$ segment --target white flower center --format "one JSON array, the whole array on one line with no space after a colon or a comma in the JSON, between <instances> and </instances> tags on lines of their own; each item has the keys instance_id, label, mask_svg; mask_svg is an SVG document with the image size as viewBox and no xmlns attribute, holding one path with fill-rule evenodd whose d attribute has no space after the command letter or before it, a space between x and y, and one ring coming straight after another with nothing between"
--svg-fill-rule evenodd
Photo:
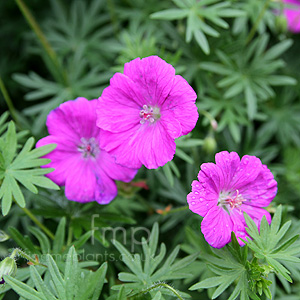
<instances>
[{"instance_id":1,"label":"white flower center","mask_svg":"<svg viewBox=\"0 0 300 300\"><path fill-rule=\"evenodd\" d=\"M227 210L229 209L232 210L235 208L239 208L242 204L242 203L246 201L241 194L240 195L238 190L235 191L237 192L227 192L221 191L219 197L218 201L218 205L220 205Z\"/></svg>"},{"instance_id":2,"label":"white flower center","mask_svg":"<svg viewBox=\"0 0 300 300\"><path fill-rule=\"evenodd\" d=\"M83 138L80 139L81 143L77 146L77 150L82 153L82 157L85 158L96 158L100 151L99 145L98 144L94 137L93 137L89 139Z\"/></svg>"},{"instance_id":3,"label":"white flower center","mask_svg":"<svg viewBox=\"0 0 300 300\"><path fill-rule=\"evenodd\" d=\"M160 114L160 110L158 107L154 106L155 107L148 105L143 105L143 109L140 112L140 116L141 118L140 123L143 124L146 122L148 122L152 124L159 119L161 115Z\"/></svg>"}]
</instances>

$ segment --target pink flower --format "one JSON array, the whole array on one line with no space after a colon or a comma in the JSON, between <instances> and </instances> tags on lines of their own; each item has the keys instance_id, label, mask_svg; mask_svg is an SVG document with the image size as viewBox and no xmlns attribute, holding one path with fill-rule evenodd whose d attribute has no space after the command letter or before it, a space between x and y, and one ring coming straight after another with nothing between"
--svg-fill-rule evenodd
<instances>
[{"instance_id":1,"label":"pink flower","mask_svg":"<svg viewBox=\"0 0 300 300\"><path fill-rule=\"evenodd\" d=\"M114 180L119 180L129 182L136 174L137 170L118 165L110 155L99 147L99 142L101 139L101 131L96 125L96 110L97 100L93 100L89 101L84 98L79 98L73 101L69 101L62 104L48 115L46 124L50 135L38 141L37 147L53 143L57 144L56 149L44 157L51 159L51 163L43 167L51 167L55 169L52 173L45 175L57 184L61 186L65 185L65 194L68 199L80 202L85 202L96 201L101 204L108 204L117 194L117 187Z\"/></svg>"},{"instance_id":2,"label":"pink flower","mask_svg":"<svg viewBox=\"0 0 300 300\"><path fill-rule=\"evenodd\" d=\"M198 118L197 108L195 102L197 95L188 83L180 76L175 74L175 69L157 56L152 56L142 59L138 58L124 65L124 74L116 73L110 81L110 86L105 89L99 100L97 111L97 124L104 132L99 145L113 155L118 163L129 167L138 168L144 165L149 169L156 168L165 164L173 158L176 149L175 138L188 134L195 126Z\"/></svg>"},{"instance_id":3,"label":"pink flower","mask_svg":"<svg viewBox=\"0 0 300 300\"><path fill-rule=\"evenodd\" d=\"M298 0L283 0L283 1L285 4L284 13L286 17L289 31L296 33L300 32L300 1Z\"/></svg>"},{"instance_id":4,"label":"pink flower","mask_svg":"<svg viewBox=\"0 0 300 300\"><path fill-rule=\"evenodd\" d=\"M254 221L259 228L261 219L265 215L269 224L271 220L270 214L262 208L269 205L277 193L277 183L267 166L262 164L259 158L252 156L244 155L241 160L236 152L230 152L225 151L217 153L215 157L216 163L205 163L201 165L201 169L198 175L198 181L193 181L192 186L192 192L188 194L187 199L190 209L204 218L201 225L201 230L206 240L212 247L221 248L231 241L231 232L233 231L237 237L240 244L244 244L238 237L245 239L248 235L245 230L246 225L243 212L246 212Z\"/></svg>"}]
</instances>

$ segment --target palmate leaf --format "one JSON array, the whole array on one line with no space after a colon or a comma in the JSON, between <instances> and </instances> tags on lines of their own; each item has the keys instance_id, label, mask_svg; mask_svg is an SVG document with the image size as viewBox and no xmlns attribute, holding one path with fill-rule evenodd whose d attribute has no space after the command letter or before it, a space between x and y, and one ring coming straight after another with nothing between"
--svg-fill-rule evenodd
<instances>
[{"instance_id":1,"label":"palmate leaf","mask_svg":"<svg viewBox=\"0 0 300 300\"><path fill-rule=\"evenodd\" d=\"M63 274L60 271L57 265L50 254L47 254L46 261L47 269L45 269L46 274L45 277L50 276L51 280L49 281L43 280L40 274L35 266L30 266L30 274L34 284L35 289L13 277L5 276L5 280L10 287L22 297L27 300L95 300L99 299L105 279L107 264L105 263L98 269L94 272L83 269L78 262L77 254L73 245L68 252Z\"/></svg>"},{"instance_id":2,"label":"palmate leaf","mask_svg":"<svg viewBox=\"0 0 300 300\"><path fill-rule=\"evenodd\" d=\"M222 249L217 249L209 248L214 252L212 252L206 247L202 246L202 250L201 257L209 264L208 266L216 276L204 279L190 287L190 290L196 290L204 288L214 288L212 295L212 299L216 298L234 283L235 287L228 300L235 300L240 294L240 299L252 299L259 300L260 298L255 295L249 288L248 279L248 263L247 259L248 251L248 246L240 247L233 232L232 234L232 242Z\"/></svg>"},{"instance_id":3,"label":"palmate leaf","mask_svg":"<svg viewBox=\"0 0 300 300\"><path fill-rule=\"evenodd\" d=\"M211 25L207 24L207 20L211 23L217 26L225 29L229 28L229 24L223 18L231 18L245 15L244 12L231 6L232 5L229 1L211 0L204 0L198 1L196 0L184 1L172 0L180 8L176 9L169 9L158 12L151 15L152 19L175 20L187 18L186 37L186 42L191 42L193 36L205 54L210 54L210 49L207 36L215 37L219 37L220 33L216 30Z\"/></svg>"},{"instance_id":4,"label":"palmate leaf","mask_svg":"<svg viewBox=\"0 0 300 300\"><path fill-rule=\"evenodd\" d=\"M41 169L39 167L50 162L51 160L40 158L54 149L57 146L53 144L31 150L34 144L34 140L32 137L28 139L21 151L17 155L17 136L14 123L11 121L8 126L7 133L4 138L0 138L0 181L1 185L0 192L0 196L3 215L7 215L10 209L13 198L21 207L25 207L25 200L22 192L20 188L19 183L29 190L34 193L38 193L37 186L53 189L58 189L60 188L44 175L52 171L54 169L48 168Z\"/></svg>"},{"instance_id":5,"label":"palmate leaf","mask_svg":"<svg viewBox=\"0 0 300 300\"><path fill-rule=\"evenodd\" d=\"M252 42L250 46L241 46L231 55L217 49L216 53L220 62L201 62L200 67L204 70L217 74L223 77L216 83L219 88L225 89L224 98L228 99L244 97L247 107L247 111L249 119L253 119L257 112L257 105L259 101L266 100L274 97L275 93L271 86L286 85L294 85L298 82L295 79L288 76L277 75L276 71L284 66L284 62L279 58L292 44L292 40L285 40L273 46L267 50L269 38L265 33Z\"/></svg>"},{"instance_id":6,"label":"palmate leaf","mask_svg":"<svg viewBox=\"0 0 300 300\"><path fill-rule=\"evenodd\" d=\"M256 21L257 22L259 13L262 13L261 19L257 26L257 31L261 34L267 31L267 28L270 28L274 33L276 25L276 19L278 16L273 12L280 11L282 5L284 4L279 1L257 0L241 0L236 2L236 7L244 11L246 13L242 16L238 17L234 20L233 27L233 34L239 34L243 32L248 32L249 29L247 24L251 24L253 27Z\"/></svg>"},{"instance_id":7,"label":"palmate leaf","mask_svg":"<svg viewBox=\"0 0 300 300\"><path fill-rule=\"evenodd\" d=\"M299 236L298 234L288 235L288 231L291 225L291 220L281 226L282 207L280 205L277 209L270 226L264 216L261 222L260 232L258 232L257 226L249 216L245 214L245 218L248 228L245 229L252 238L252 240L247 241L247 245L254 251L254 256L266 263L274 269L276 274L282 275L287 281L292 282L290 275L291 272L285 267L289 263L294 263L292 264L300 270L300 258L299 260L300 251L299 242L297 242Z\"/></svg>"},{"instance_id":8,"label":"palmate leaf","mask_svg":"<svg viewBox=\"0 0 300 300\"><path fill-rule=\"evenodd\" d=\"M124 272L119 273L119 279L125 284L113 286L112 289L118 290L122 288L124 289L124 293L131 296L145 293L149 291L152 297L156 296L157 292L152 291L151 287L155 286L159 282L183 278L187 278L189 275L186 271L186 267L192 263L198 255L198 252L178 260L176 258L180 249L180 246L175 247L168 257L166 257L166 248L164 244L161 244L159 253L156 255L157 250L159 229L157 223L155 223L152 230L148 242L142 237L143 255L137 254L131 254L123 245L114 239L113 243L120 253L123 261L132 273ZM172 293L167 289L161 289L161 294L172 295ZM185 297L189 297L189 295L181 292L179 293ZM112 297L111 299L116 299Z\"/></svg>"}]
</instances>

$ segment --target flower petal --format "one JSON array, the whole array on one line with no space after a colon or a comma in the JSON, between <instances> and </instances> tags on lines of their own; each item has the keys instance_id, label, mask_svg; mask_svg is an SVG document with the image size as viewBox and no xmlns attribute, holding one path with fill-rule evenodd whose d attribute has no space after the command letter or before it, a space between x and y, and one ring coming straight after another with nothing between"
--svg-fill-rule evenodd
<instances>
[{"instance_id":1,"label":"flower petal","mask_svg":"<svg viewBox=\"0 0 300 300\"><path fill-rule=\"evenodd\" d=\"M234 176L233 177L230 186L231 184L231 189L232 191L237 190L241 191L240 190L247 185L253 183L251 182L255 181L261 171L262 167L262 163L261 163L260 159L254 156L252 156L246 155L242 157L240 164L236 171Z\"/></svg>"},{"instance_id":2,"label":"flower petal","mask_svg":"<svg viewBox=\"0 0 300 300\"><path fill-rule=\"evenodd\" d=\"M220 188L224 191L228 191L232 189L231 182L233 177L240 164L240 159L237 153L235 152L234 152L223 151L216 154L215 157L216 164L219 168L222 174L223 180L222 186Z\"/></svg>"},{"instance_id":3,"label":"flower petal","mask_svg":"<svg viewBox=\"0 0 300 300\"><path fill-rule=\"evenodd\" d=\"M101 154L100 154L98 159L97 159L96 163L99 169L101 169L106 175L106 176L111 178L112 179L127 182L131 181L135 176L138 170L137 169L129 168L126 167L116 163L114 158L104 150L101 150Z\"/></svg>"},{"instance_id":4,"label":"flower petal","mask_svg":"<svg viewBox=\"0 0 300 300\"><path fill-rule=\"evenodd\" d=\"M246 204L255 206L256 207L265 207L269 205L276 195L277 191L277 183L274 179L273 175L267 167L267 166L263 165L259 174L255 180L248 184L240 188L240 192L243 196L243 198L247 200Z\"/></svg>"},{"instance_id":5,"label":"flower petal","mask_svg":"<svg viewBox=\"0 0 300 300\"><path fill-rule=\"evenodd\" d=\"M44 168L54 168L54 171L45 175L57 184L61 186L65 184L66 178L70 170L70 166L77 162L80 158L80 153L76 149L76 145L72 140L67 140L63 137L52 136L48 136L43 138L37 142L36 147L39 147L50 144L57 144L56 148L51 152L42 157L47 158L51 160L49 164L41 166Z\"/></svg>"},{"instance_id":6,"label":"flower petal","mask_svg":"<svg viewBox=\"0 0 300 300\"><path fill-rule=\"evenodd\" d=\"M132 129L132 128L140 123L140 111L145 103L139 91L135 86L135 83L131 79L124 75L117 72L110 81L110 86L105 89L99 99L97 109L97 126L105 130L113 132L120 132Z\"/></svg>"},{"instance_id":7,"label":"flower petal","mask_svg":"<svg viewBox=\"0 0 300 300\"><path fill-rule=\"evenodd\" d=\"M71 200L84 203L86 202L90 202L95 200L95 192L97 189L97 182L95 173L93 171L93 167L92 164L94 163L89 160L77 160L72 166L72 172L69 172L66 179L65 188L65 194L68 199Z\"/></svg>"},{"instance_id":8,"label":"flower petal","mask_svg":"<svg viewBox=\"0 0 300 300\"><path fill-rule=\"evenodd\" d=\"M62 104L57 108L49 113L46 124L50 135L63 136L67 140L74 141L78 140L79 141L81 137L92 137L98 135L99 130L100 129L93 125L96 124L96 116L95 111L97 103L97 100L93 100L89 101L84 98L78 98L72 101L68 101Z\"/></svg>"},{"instance_id":9,"label":"flower petal","mask_svg":"<svg viewBox=\"0 0 300 300\"><path fill-rule=\"evenodd\" d=\"M144 124L137 127L130 131L129 130L122 133L118 133L114 134L109 132L105 132L101 133L100 147L102 147L108 152L115 157L117 163L130 168L139 168L143 164L150 169L155 169L173 159L176 149L176 145L174 141L165 131L164 127L158 122L155 124Z\"/></svg>"},{"instance_id":10,"label":"flower petal","mask_svg":"<svg viewBox=\"0 0 300 300\"><path fill-rule=\"evenodd\" d=\"M162 104L167 97L172 86L173 81L175 76L175 69L169 64L157 56L151 56L141 59L137 58L125 64L124 69L124 75L126 75L132 79L137 87L139 89L145 103L141 104L154 105L158 105Z\"/></svg>"},{"instance_id":11,"label":"flower petal","mask_svg":"<svg viewBox=\"0 0 300 300\"><path fill-rule=\"evenodd\" d=\"M218 196L215 192L211 193L205 188L197 181L193 181L192 184L192 192L187 195L187 200L189 205L189 209L195 213L199 214L200 216L204 217L210 209L217 205L218 201Z\"/></svg>"},{"instance_id":12,"label":"flower petal","mask_svg":"<svg viewBox=\"0 0 300 300\"><path fill-rule=\"evenodd\" d=\"M203 220L201 224L201 230L206 240L212 247L217 248L222 248L231 241L231 233L233 226L233 224L228 213L222 208L218 206L215 206L207 213Z\"/></svg>"},{"instance_id":13,"label":"flower petal","mask_svg":"<svg viewBox=\"0 0 300 300\"><path fill-rule=\"evenodd\" d=\"M162 105L162 111L172 111L174 116L173 118L180 122L181 127L182 131L182 135L186 135L192 130L193 130L197 122L199 116L197 110L195 103L197 96L195 92L192 88L182 76L176 75L173 81L173 85L166 99Z\"/></svg>"}]
</instances>

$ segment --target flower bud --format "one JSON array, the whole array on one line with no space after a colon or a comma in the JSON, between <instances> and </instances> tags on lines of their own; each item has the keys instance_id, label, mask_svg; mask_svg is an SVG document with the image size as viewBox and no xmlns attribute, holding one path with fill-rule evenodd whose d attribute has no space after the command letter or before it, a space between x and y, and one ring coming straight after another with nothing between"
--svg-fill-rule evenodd
<instances>
[{"instance_id":1,"label":"flower bud","mask_svg":"<svg viewBox=\"0 0 300 300\"><path fill-rule=\"evenodd\" d=\"M214 153L216 149L217 145L215 138L211 136L207 136L204 140L203 149L208 153Z\"/></svg>"},{"instance_id":2,"label":"flower bud","mask_svg":"<svg viewBox=\"0 0 300 300\"><path fill-rule=\"evenodd\" d=\"M282 15L278 15L275 20L275 26L278 33L286 33L287 31L288 26L286 25L288 25L287 21L286 16L281 14Z\"/></svg>"},{"instance_id":3,"label":"flower bud","mask_svg":"<svg viewBox=\"0 0 300 300\"><path fill-rule=\"evenodd\" d=\"M0 267L0 284L4 284L5 281L4 281L3 277L4 275L15 276L17 271L17 267L16 263L14 259L10 257L6 257L2 262L1 260Z\"/></svg>"}]
</instances>

